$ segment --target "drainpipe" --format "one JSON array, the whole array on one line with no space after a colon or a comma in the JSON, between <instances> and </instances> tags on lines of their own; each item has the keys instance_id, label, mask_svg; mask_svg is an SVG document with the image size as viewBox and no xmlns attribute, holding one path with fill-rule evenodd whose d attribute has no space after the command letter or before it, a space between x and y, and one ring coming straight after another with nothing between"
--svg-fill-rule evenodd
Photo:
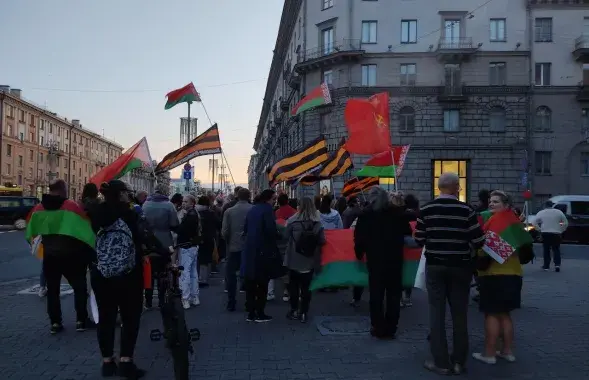
<instances>
[{"instance_id":1,"label":"drainpipe","mask_svg":"<svg viewBox=\"0 0 589 380\"><path fill-rule=\"evenodd\" d=\"M528 41L529 52L528 61L528 79L529 83L528 96L527 126L526 131L526 145L527 147L526 152L527 168L526 168L528 179L528 188L533 192L533 169L533 141L532 136L534 128L534 98L533 96L535 91L534 84L533 67L534 69L533 58L534 45L533 36L533 24L532 11L529 3L526 8Z\"/></svg>"},{"instance_id":2,"label":"drainpipe","mask_svg":"<svg viewBox=\"0 0 589 380\"><path fill-rule=\"evenodd\" d=\"M73 139L72 134L72 125L71 127L70 125L68 134L69 134L68 138L69 142L68 155L68 182L69 186L68 187L70 197L71 195L72 184L71 169L72 164L71 157L71 153L73 148L72 143ZM76 191L76 196L78 196L77 192ZM75 183L74 186L75 188Z\"/></svg>"},{"instance_id":3,"label":"drainpipe","mask_svg":"<svg viewBox=\"0 0 589 380\"><path fill-rule=\"evenodd\" d=\"M2 130L4 119L4 110L5 106L4 99L5 101L5 96L4 92L0 92L0 177L3 166L2 167L3 151L3 134Z\"/></svg>"}]
</instances>

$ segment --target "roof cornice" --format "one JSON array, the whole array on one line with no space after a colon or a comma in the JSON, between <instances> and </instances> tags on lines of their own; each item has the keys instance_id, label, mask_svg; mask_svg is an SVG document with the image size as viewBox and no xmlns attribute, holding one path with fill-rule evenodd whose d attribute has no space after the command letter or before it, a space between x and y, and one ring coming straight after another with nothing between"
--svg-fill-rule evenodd
<instances>
[{"instance_id":1,"label":"roof cornice","mask_svg":"<svg viewBox=\"0 0 589 380\"><path fill-rule=\"evenodd\" d=\"M282 70L282 68L292 36L303 0L285 0L276 41L272 60L271 64L260 117L253 147L255 151L261 138L264 129L265 121L268 115L271 106L272 98L276 89Z\"/></svg>"}]
</instances>

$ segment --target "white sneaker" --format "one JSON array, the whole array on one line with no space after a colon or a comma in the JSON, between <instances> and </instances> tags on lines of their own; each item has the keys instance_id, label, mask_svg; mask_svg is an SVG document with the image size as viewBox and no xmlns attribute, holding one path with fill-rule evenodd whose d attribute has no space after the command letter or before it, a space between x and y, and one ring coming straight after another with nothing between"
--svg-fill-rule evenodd
<instances>
[{"instance_id":1,"label":"white sneaker","mask_svg":"<svg viewBox=\"0 0 589 380\"><path fill-rule=\"evenodd\" d=\"M269 293L267 296L267 301L271 301L275 299L275 297L274 293Z\"/></svg>"},{"instance_id":2,"label":"white sneaker","mask_svg":"<svg viewBox=\"0 0 589 380\"><path fill-rule=\"evenodd\" d=\"M190 304L194 306L198 306L200 305L200 301L199 296L197 296L193 297L190 301Z\"/></svg>"},{"instance_id":3,"label":"white sneaker","mask_svg":"<svg viewBox=\"0 0 589 380\"><path fill-rule=\"evenodd\" d=\"M185 300L183 299L182 301L182 305L184 309L189 309L191 305L190 304L189 300Z\"/></svg>"},{"instance_id":4,"label":"white sneaker","mask_svg":"<svg viewBox=\"0 0 589 380\"><path fill-rule=\"evenodd\" d=\"M472 356L473 358L482 362L486 364L492 365L496 364L497 360L495 356L489 357L483 355L483 353L473 353Z\"/></svg>"},{"instance_id":5,"label":"white sneaker","mask_svg":"<svg viewBox=\"0 0 589 380\"><path fill-rule=\"evenodd\" d=\"M42 298L46 296L47 294L47 288L45 287L40 287L38 292L38 296Z\"/></svg>"}]
</instances>

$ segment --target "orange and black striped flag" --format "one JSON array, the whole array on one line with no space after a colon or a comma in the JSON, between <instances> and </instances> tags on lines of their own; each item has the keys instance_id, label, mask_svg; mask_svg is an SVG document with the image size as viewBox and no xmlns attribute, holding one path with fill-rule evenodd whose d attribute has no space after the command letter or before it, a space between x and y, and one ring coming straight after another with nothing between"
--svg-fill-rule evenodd
<instances>
[{"instance_id":1,"label":"orange and black striped flag","mask_svg":"<svg viewBox=\"0 0 589 380\"><path fill-rule=\"evenodd\" d=\"M345 139L341 140L338 150L332 153L327 161L322 166L317 168L306 174L296 182L305 185L313 185L321 180L328 179L342 175L349 169L353 168L353 162L350 153L344 148Z\"/></svg>"},{"instance_id":2,"label":"orange and black striped flag","mask_svg":"<svg viewBox=\"0 0 589 380\"><path fill-rule=\"evenodd\" d=\"M328 159L327 143L324 137L319 137L306 146L294 152L283 158L273 165L268 174L268 179L271 186L279 182L288 181L301 176L322 164Z\"/></svg>"},{"instance_id":3,"label":"orange and black striped flag","mask_svg":"<svg viewBox=\"0 0 589 380\"><path fill-rule=\"evenodd\" d=\"M375 186L379 185L379 177L368 177L359 179L355 177L345 183L342 192L342 196L347 198L358 195L358 194Z\"/></svg>"},{"instance_id":4,"label":"orange and black striped flag","mask_svg":"<svg viewBox=\"0 0 589 380\"><path fill-rule=\"evenodd\" d=\"M184 146L166 155L155 169L156 174L173 169L178 166L185 163L194 158L205 155L218 154L222 152L221 147L218 128L217 124L215 124Z\"/></svg>"}]
</instances>

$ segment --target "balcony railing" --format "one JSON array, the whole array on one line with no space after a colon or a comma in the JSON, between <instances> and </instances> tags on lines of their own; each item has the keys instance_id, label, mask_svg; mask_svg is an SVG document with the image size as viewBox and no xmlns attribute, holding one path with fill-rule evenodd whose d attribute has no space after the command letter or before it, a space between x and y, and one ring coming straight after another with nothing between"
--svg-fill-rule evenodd
<instances>
[{"instance_id":1,"label":"balcony railing","mask_svg":"<svg viewBox=\"0 0 589 380\"><path fill-rule=\"evenodd\" d=\"M450 38L446 37L442 37L439 41L438 46L438 50L467 50L474 49L473 41L471 37L456 37Z\"/></svg>"},{"instance_id":2,"label":"balcony railing","mask_svg":"<svg viewBox=\"0 0 589 380\"><path fill-rule=\"evenodd\" d=\"M439 96L438 97L439 101L446 102L461 102L467 99L465 88L463 85L444 85Z\"/></svg>"},{"instance_id":3,"label":"balcony railing","mask_svg":"<svg viewBox=\"0 0 589 380\"><path fill-rule=\"evenodd\" d=\"M589 86L587 85L581 85L578 90L576 97L577 101L585 102L589 101Z\"/></svg>"},{"instance_id":4,"label":"balcony railing","mask_svg":"<svg viewBox=\"0 0 589 380\"><path fill-rule=\"evenodd\" d=\"M576 50L583 49L589 49L589 35L587 34L583 34L575 39L574 49Z\"/></svg>"},{"instance_id":5,"label":"balcony railing","mask_svg":"<svg viewBox=\"0 0 589 380\"><path fill-rule=\"evenodd\" d=\"M344 39L340 41L335 41L329 44L324 44L322 46L304 51L299 53L297 62L303 62L320 58L343 52L361 51L361 45L360 40L356 39Z\"/></svg>"}]
</instances>

